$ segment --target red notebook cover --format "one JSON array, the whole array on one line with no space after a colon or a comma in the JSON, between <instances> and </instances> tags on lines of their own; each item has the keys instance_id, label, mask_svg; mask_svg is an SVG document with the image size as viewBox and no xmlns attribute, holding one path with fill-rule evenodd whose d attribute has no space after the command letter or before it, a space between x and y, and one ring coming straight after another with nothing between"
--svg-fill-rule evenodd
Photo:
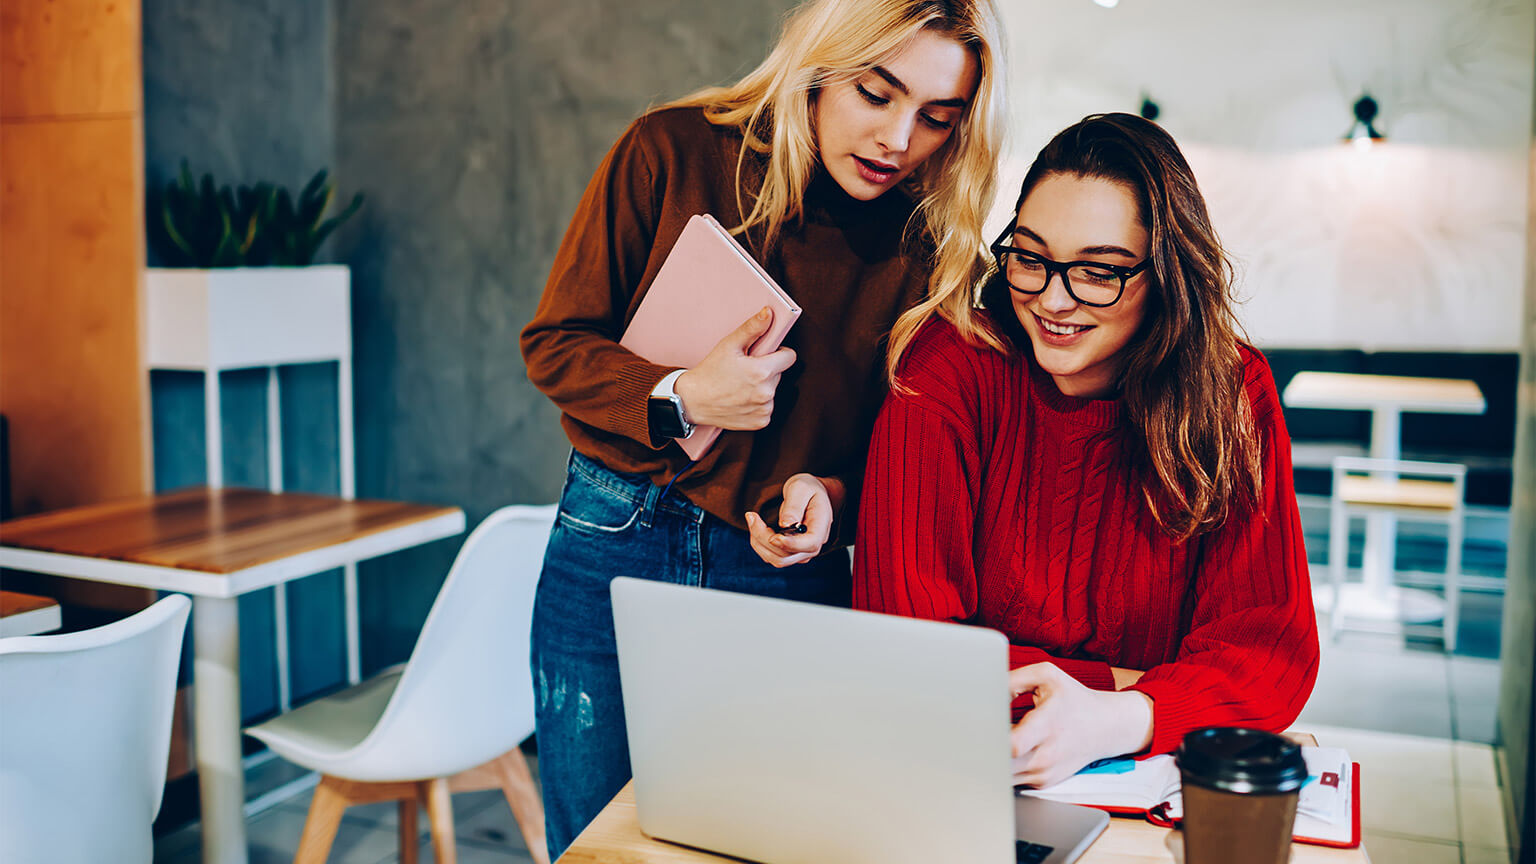
<instances>
[{"instance_id":1,"label":"red notebook cover","mask_svg":"<svg viewBox=\"0 0 1536 864\"><path fill-rule=\"evenodd\" d=\"M1301 834L1293 834L1293 842L1335 848L1357 848L1361 842L1361 769L1358 762L1351 762L1351 795L1350 808L1351 814L1350 835L1347 841L1306 836ZM1102 806L1096 808L1116 815L1133 816L1142 816L1155 825L1171 829L1179 825L1181 818L1166 816L1163 811L1164 804L1149 810L1140 810L1135 808Z\"/></svg>"}]
</instances>

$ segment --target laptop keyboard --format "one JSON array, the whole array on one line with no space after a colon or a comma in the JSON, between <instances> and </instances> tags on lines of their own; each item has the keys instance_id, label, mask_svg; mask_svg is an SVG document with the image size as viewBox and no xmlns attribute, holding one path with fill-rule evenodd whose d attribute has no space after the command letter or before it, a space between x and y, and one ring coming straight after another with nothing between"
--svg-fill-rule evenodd
<instances>
[{"instance_id":1,"label":"laptop keyboard","mask_svg":"<svg viewBox=\"0 0 1536 864\"><path fill-rule=\"evenodd\" d=\"M1019 839L1016 843L1016 864L1038 864L1043 861L1054 851L1054 847L1041 844L1034 844Z\"/></svg>"}]
</instances>

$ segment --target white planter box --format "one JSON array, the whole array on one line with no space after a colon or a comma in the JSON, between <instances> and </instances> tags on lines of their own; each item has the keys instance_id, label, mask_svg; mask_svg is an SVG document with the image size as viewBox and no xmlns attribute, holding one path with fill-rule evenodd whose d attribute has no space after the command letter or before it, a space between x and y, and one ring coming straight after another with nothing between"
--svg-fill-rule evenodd
<instances>
[{"instance_id":1,"label":"white planter box","mask_svg":"<svg viewBox=\"0 0 1536 864\"><path fill-rule=\"evenodd\" d=\"M146 366L152 369L226 369L350 359L350 270L341 264L316 266L209 269L148 269L145 278Z\"/></svg>"},{"instance_id":2,"label":"white planter box","mask_svg":"<svg viewBox=\"0 0 1536 864\"><path fill-rule=\"evenodd\" d=\"M350 270L343 265L207 269L147 269L144 282L144 364L147 369L203 372L206 485L222 488L224 455L220 370L268 368L266 422L267 475L270 491L281 492L284 474L279 365L336 360L339 482L342 498L355 497L351 344ZM356 563L346 563L343 576L348 682L360 681L360 636ZM278 584L273 593L279 707L286 712L291 704L288 652L288 599L285 585Z\"/></svg>"}]
</instances>

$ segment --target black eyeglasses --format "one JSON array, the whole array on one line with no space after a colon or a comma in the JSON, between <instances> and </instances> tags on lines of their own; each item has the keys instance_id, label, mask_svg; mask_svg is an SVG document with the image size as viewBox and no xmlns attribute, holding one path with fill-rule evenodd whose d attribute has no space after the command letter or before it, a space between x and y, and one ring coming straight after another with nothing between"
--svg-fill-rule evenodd
<instances>
[{"instance_id":1,"label":"black eyeglasses","mask_svg":"<svg viewBox=\"0 0 1536 864\"><path fill-rule=\"evenodd\" d=\"M1006 245L1004 241L1014 232L1010 224L990 247L1011 289L1024 294L1037 295L1045 291L1053 274L1059 276L1067 293L1078 303L1093 307L1106 307L1115 304L1122 295L1128 280L1147 269L1151 262L1150 257L1131 267L1092 261L1058 262L1029 251Z\"/></svg>"}]
</instances>

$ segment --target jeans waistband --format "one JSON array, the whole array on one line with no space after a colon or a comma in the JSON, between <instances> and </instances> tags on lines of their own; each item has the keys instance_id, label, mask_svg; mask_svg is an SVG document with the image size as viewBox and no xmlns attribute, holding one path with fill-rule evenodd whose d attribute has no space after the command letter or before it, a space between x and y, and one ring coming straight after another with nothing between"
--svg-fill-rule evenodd
<instances>
[{"instance_id":1,"label":"jeans waistband","mask_svg":"<svg viewBox=\"0 0 1536 864\"><path fill-rule=\"evenodd\" d=\"M674 490L669 491L665 499L661 498L662 487L656 486L644 475L614 471L596 460L572 449L568 462L569 469L580 474L586 481L603 488L616 495L631 499L638 505L646 505L646 513L642 515L642 523L649 524L651 513L660 511L686 517L694 521L702 521L707 513Z\"/></svg>"}]
</instances>

